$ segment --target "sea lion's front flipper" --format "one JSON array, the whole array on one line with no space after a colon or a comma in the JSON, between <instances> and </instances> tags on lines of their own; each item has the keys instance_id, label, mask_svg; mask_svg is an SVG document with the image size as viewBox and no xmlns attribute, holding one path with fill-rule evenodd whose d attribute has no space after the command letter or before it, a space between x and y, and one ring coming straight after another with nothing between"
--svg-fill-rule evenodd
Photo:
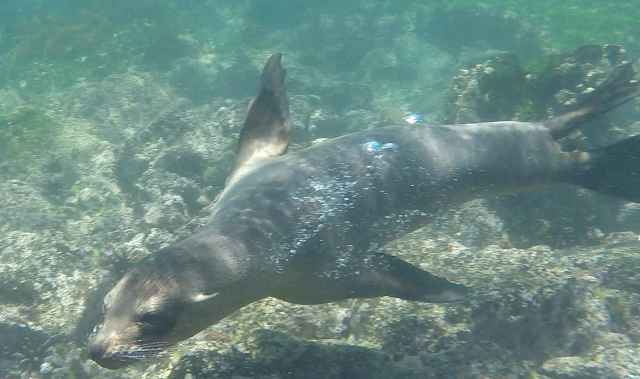
<instances>
[{"instance_id":1,"label":"sea lion's front flipper","mask_svg":"<svg viewBox=\"0 0 640 379\"><path fill-rule=\"evenodd\" d=\"M306 273L297 277L294 283L286 282L278 292L270 295L295 304L319 304L343 300L351 298L367 298L389 296L413 301L428 302L451 302L460 300L466 297L468 290L465 286L449 282L444 278L433 275L396 257L386 254L376 253L350 267L332 268L322 273Z\"/></svg>"},{"instance_id":2,"label":"sea lion's front flipper","mask_svg":"<svg viewBox=\"0 0 640 379\"><path fill-rule=\"evenodd\" d=\"M376 253L369 258L367 268L362 271L357 282L358 288L365 292L373 292L380 296L390 296L412 301L431 302L435 303L460 301L468 295L468 288L463 285L453 283L442 277L435 276L397 257L381 253Z\"/></svg>"},{"instance_id":3,"label":"sea lion's front flipper","mask_svg":"<svg viewBox=\"0 0 640 379\"><path fill-rule=\"evenodd\" d=\"M289 145L291 126L289 115L289 106L284 83L286 72L281 66L281 53L276 53L271 56L263 69L255 96L251 100L248 107L246 118L239 137L236 160L227 181L227 185L254 165L267 159L285 154Z\"/></svg>"}]
</instances>

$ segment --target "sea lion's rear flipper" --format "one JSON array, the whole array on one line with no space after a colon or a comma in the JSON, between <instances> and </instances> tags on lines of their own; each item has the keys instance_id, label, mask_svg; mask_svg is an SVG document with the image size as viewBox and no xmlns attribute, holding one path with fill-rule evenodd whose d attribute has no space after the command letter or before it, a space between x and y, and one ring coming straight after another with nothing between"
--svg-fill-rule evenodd
<instances>
[{"instance_id":1,"label":"sea lion's rear flipper","mask_svg":"<svg viewBox=\"0 0 640 379\"><path fill-rule=\"evenodd\" d=\"M563 179L563 181L601 193L628 201L640 203L640 134L606 147L585 152L579 152L571 153L578 163Z\"/></svg>"},{"instance_id":2,"label":"sea lion's rear flipper","mask_svg":"<svg viewBox=\"0 0 640 379\"><path fill-rule=\"evenodd\" d=\"M576 109L546 121L543 123L549 130L552 137L556 140L566 136L579 127L587 121L604 114L634 98L640 94L640 82L634 79L636 73L633 67L633 62L620 59L606 79L582 100Z\"/></svg>"},{"instance_id":3,"label":"sea lion's rear flipper","mask_svg":"<svg viewBox=\"0 0 640 379\"><path fill-rule=\"evenodd\" d=\"M289 113L289 104L286 96L285 81L286 70L281 67L281 53L276 53L271 56L265 65L255 95L251 100L248 107L246 118L239 136L236 160L227 181L227 186L232 181L254 165L260 163L266 159L286 154L289 144L291 128Z\"/></svg>"},{"instance_id":4,"label":"sea lion's rear flipper","mask_svg":"<svg viewBox=\"0 0 640 379\"><path fill-rule=\"evenodd\" d=\"M370 257L367 267L361 272L358 282L358 290L365 292L374 292L378 296L390 296L413 301L438 303L460 301L468 295L468 289L463 285L453 283L442 277L435 276L397 257L377 252Z\"/></svg>"},{"instance_id":5,"label":"sea lion's rear flipper","mask_svg":"<svg viewBox=\"0 0 640 379\"><path fill-rule=\"evenodd\" d=\"M640 135L638 135L603 148L582 152L573 152L568 154L573 164L562 176L562 181L580 186L601 193L632 202L640 202ZM640 81L635 79L636 73L633 66L633 62L620 59L606 79L581 101L577 109L544 122L554 140L559 139L567 135L587 121L608 112L617 107L640 95Z\"/></svg>"}]
</instances>

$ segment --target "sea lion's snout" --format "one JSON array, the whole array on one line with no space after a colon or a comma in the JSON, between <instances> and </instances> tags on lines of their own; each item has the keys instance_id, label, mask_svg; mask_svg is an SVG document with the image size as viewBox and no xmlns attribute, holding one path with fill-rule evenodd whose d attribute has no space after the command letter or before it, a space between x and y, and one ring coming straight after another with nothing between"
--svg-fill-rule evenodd
<instances>
[{"instance_id":1,"label":"sea lion's snout","mask_svg":"<svg viewBox=\"0 0 640 379\"><path fill-rule=\"evenodd\" d=\"M116 326L112 319L98 326L97 326L90 338L87 345L87 354L89 358L101 366L110 369L116 369L121 368L127 365L126 359L119 358L123 355L127 355L128 346L124 345L120 342L120 336L125 334L123 329Z\"/></svg>"},{"instance_id":2,"label":"sea lion's snout","mask_svg":"<svg viewBox=\"0 0 640 379\"><path fill-rule=\"evenodd\" d=\"M102 339L92 339L87 348L87 353L90 359L102 367L113 370L122 368L134 363L146 361L159 355L162 351L163 344L136 345L126 346L118 346L116 349L116 344L108 342Z\"/></svg>"},{"instance_id":3,"label":"sea lion's snout","mask_svg":"<svg viewBox=\"0 0 640 379\"><path fill-rule=\"evenodd\" d=\"M99 331L90 338L87 347L87 353L89 358L101 366L110 369L117 369L126 365L126 363L116 358L116 355L111 347L114 345L109 343L109 339L107 335Z\"/></svg>"},{"instance_id":4,"label":"sea lion's snout","mask_svg":"<svg viewBox=\"0 0 640 379\"><path fill-rule=\"evenodd\" d=\"M145 336L139 326L139 323L129 320L125 325L117 325L118 323L111 322L114 318L109 318L105 324L92 335L87 345L87 353L88 357L102 367L110 369L119 369L134 363L139 362L146 361L159 355L169 344L163 341L154 340L151 336Z\"/></svg>"},{"instance_id":5,"label":"sea lion's snout","mask_svg":"<svg viewBox=\"0 0 640 379\"><path fill-rule=\"evenodd\" d=\"M103 341L100 341L95 339L91 341L90 342L87 348L88 348L88 357L94 361L98 362L102 359L103 355L106 350L106 346Z\"/></svg>"},{"instance_id":6,"label":"sea lion's snout","mask_svg":"<svg viewBox=\"0 0 640 379\"><path fill-rule=\"evenodd\" d=\"M109 357L108 352L108 344L105 338L103 338L96 336L90 340L87 347L87 351L88 357L99 365L106 368L111 369L117 369L123 366L116 363L122 363Z\"/></svg>"}]
</instances>

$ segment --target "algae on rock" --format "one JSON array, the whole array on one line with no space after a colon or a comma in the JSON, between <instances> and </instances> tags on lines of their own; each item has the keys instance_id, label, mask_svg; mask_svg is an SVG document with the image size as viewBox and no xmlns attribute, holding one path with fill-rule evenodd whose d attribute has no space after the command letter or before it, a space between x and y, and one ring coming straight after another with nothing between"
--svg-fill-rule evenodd
<instances>
[{"instance_id":1,"label":"algae on rock","mask_svg":"<svg viewBox=\"0 0 640 379\"><path fill-rule=\"evenodd\" d=\"M28 106L22 106L14 109L5 114L0 115L0 160L9 161L30 160L35 156L41 156L47 153L51 146L60 127L59 123L39 109Z\"/></svg>"}]
</instances>

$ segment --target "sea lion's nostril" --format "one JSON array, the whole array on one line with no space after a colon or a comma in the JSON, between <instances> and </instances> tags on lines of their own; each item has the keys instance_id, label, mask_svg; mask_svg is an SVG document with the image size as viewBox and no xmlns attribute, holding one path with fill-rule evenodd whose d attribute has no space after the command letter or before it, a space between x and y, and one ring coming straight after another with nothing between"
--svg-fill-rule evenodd
<instances>
[{"instance_id":1,"label":"sea lion's nostril","mask_svg":"<svg viewBox=\"0 0 640 379\"><path fill-rule=\"evenodd\" d=\"M93 340L95 341L91 341L88 347L88 352L89 358L95 361L101 359L104 353L106 348L105 344L104 344L99 341Z\"/></svg>"}]
</instances>

